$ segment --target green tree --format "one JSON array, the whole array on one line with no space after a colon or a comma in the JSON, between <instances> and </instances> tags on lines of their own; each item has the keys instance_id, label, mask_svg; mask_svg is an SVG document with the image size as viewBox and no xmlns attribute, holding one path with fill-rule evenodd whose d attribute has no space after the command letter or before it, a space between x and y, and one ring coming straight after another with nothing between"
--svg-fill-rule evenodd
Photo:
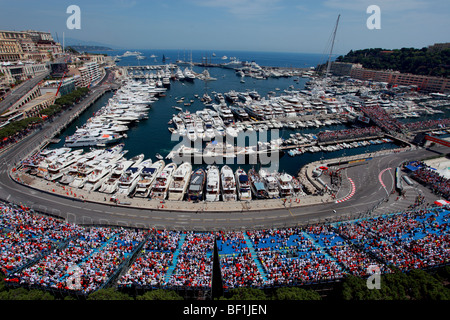
<instances>
[{"instance_id":1,"label":"green tree","mask_svg":"<svg viewBox=\"0 0 450 320\"><path fill-rule=\"evenodd\" d=\"M0 300L55 300L54 296L47 292L39 290L33 289L35 290L30 290L23 288L15 288L17 289L12 289L4 290L0 292Z\"/></svg>"},{"instance_id":2,"label":"green tree","mask_svg":"<svg viewBox=\"0 0 450 320\"><path fill-rule=\"evenodd\" d=\"M122 293L118 291L113 288L109 288L105 289L101 289L94 292L90 294L87 298L87 300L132 300L132 297L124 293Z\"/></svg>"},{"instance_id":3,"label":"green tree","mask_svg":"<svg viewBox=\"0 0 450 320\"><path fill-rule=\"evenodd\" d=\"M284 288L281 288L277 289L272 297L273 300L321 300L321 296L316 292L312 290L307 290L302 288L292 287L288 287Z\"/></svg>"},{"instance_id":4,"label":"green tree","mask_svg":"<svg viewBox=\"0 0 450 320\"><path fill-rule=\"evenodd\" d=\"M223 300L267 300L267 297L263 291L259 289L253 288L236 288L236 289L229 290L231 295L229 299L223 298Z\"/></svg>"},{"instance_id":5,"label":"green tree","mask_svg":"<svg viewBox=\"0 0 450 320\"><path fill-rule=\"evenodd\" d=\"M157 289L155 290L149 291L140 296L137 297L137 300L183 300L183 297L182 297L175 292L176 291L170 290Z\"/></svg>"}]
</instances>

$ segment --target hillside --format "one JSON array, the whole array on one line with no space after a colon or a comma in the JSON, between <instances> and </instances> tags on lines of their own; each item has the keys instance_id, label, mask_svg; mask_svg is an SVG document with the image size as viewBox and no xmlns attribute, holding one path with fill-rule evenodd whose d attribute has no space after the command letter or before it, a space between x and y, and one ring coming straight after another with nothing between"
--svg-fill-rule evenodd
<instances>
[{"instance_id":1,"label":"hillside","mask_svg":"<svg viewBox=\"0 0 450 320\"><path fill-rule=\"evenodd\" d=\"M450 49L434 52L425 48L420 49L412 48L393 49L393 50L376 48L351 51L344 56L339 56L336 61L341 62L360 63L365 69L386 70L390 69L406 73L424 75L450 77Z\"/></svg>"}]
</instances>

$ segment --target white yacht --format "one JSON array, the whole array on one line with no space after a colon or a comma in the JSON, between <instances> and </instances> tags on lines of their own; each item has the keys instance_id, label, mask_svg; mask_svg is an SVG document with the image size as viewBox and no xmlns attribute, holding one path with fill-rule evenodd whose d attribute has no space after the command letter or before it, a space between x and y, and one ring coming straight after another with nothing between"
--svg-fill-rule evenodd
<instances>
[{"instance_id":1,"label":"white yacht","mask_svg":"<svg viewBox=\"0 0 450 320\"><path fill-rule=\"evenodd\" d=\"M229 137L234 138L236 138L238 136L238 132L235 127L231 126L230 126L226 128L226 133Z\"/></svg>"},{"instance_id":2,"label":"white yacht","mask_svg":"<svg viewBox=\"0 0 450 320\"><path fill-rule=\"evenodd\" d=\"M193 127L188 127L187 130L187 136L190 141L196 141L197 139L198 138L196 129Z\"/></svg>"},{"instance_id":3,"label":"white yacht","mask_svg":"<svg viewBox=\"0 0 450 320\"><path fill-rule=\"evenodd\" d=\"M188 162L184 162L174 172L172 181L170 184L169 189L168 200L174 200L179 201L183 200L185 194L189 183L189 179L192 172L192 164Z\"/></svg>"},{"instance_id":4,"label":"white yacht","mask_svg":"<svg viewBox=\"0 0 450 320\"><path fill-rule=\"evenodd\" d=\"M274 173L271 173L267 171L268 170L262 168L259 172L260 177L264 180L265 187L269 198L277 198L279 197L279 193L278 180L275 175Z\"/></svg>"},{"instance_id":5,"label":"white yacht","mask_svg":"<svg viewBox=\"0 0 450 320\"><path fill-rule=\"evenodd\" d=\"M205 136L205 132L203 124L203 121L199 119L195 121L195 132L198 139L204 140Z\"/></svg>"},{"instance_id":6,"label":"white yacht","mask_svg":"<svg viewBox=\"0 0 450 320\"><path fill-rule=\"evenodd\" d=\"M119 184L117 194L126 195L128 196L131 195L136 187L140 177L140 175L144 167L149 167L152 163L152 159L148 159L144 161L135 161L135 164L126 170L119 179Z\"/></svg>"},{"instance_id":7,"label":"white yacht","mask_svg":"<svg viewBox=\"0 0 450 320\"><path fill-rule=\"evenodd\" d=\"M236 201L237 199L236 188L236 182L235 177L232 170L228 165L224 165L221 169L221 181L222 197L223 201Z\"/></svg>"},{"instance_id":8,"label":"white yacht","mask_svg":"<svg viewBox=\"0 0 450 320\"><path fill-rule=\"evenodd\" d=\"M211 141L215 139L216 134L214 130L211 125L207 125L204 134L204 141Z\"/></svg>"},{"instance_id":9,"label":"white yacht","mask_svg":"<svg viewBox=\"0 0 450 320\"><path fill-rule=\"evenodd\" d=\"M164 167L164 168L156 178L152 184L151 187L150 198L155 199L164 200L167 195L169 186L172 180L173 174L177 167L177 163L170 163Z\"/></svg>"},{"instance_id":10,"label":"white yacht","mask_svg":"<svg viewBox=\"0 0 450 320\"><path fill-rule=\"evenodd\" d=\"M292 184L294 195L304 195L301 182L294 176L292 178Z\"/></svg>"},{"instance_id":11,"label":"white yacht","mask_svg":"<svg viewBox=\"0 0 450 320\"><path fill-rule=\"evenodd\" d=\"M209 165L207 168L206 190L206 194L205 197L206 201L219 201L220 197L220 173L218 167L214 165Z\"/></svg>"},{"instance_id":12,"label":"white yacht","mask_svg":"<svg viewBox=\"0 0 450 320\"><path fill-rule=\"evenodd\" d=\"M108 178L101 186L99 190L99 191L104 193L111 194L117 191L119 183L119 179L122 175L134 162L135 161L126 160L122 160L118 162L117 162L116 166L112 171Z\"/></svg>"},{"instance_id":13,"label":"white yacht","mask_svg":"<svg viewBox=\"0 0 450 320\"><path fill-rule=\"evenodd\" d=\"M77 188L83 188L84 184L86 183L88 179L88 175L95 169L96 165L98 165L100 161L95 159L87 162L86 162L84 166L78 168L78 171L74 179L69 184L70 187Z\"/></svg>"},{"instance_id":14,"label":"white yacht","mask_svg":"<svg viewBox=\"0 0 450 320\"><path fill-rule=\"evenodd\" d=\"M104 145L111 144L121 139L123 136L119 134L115 133L106 133L96 132L92 134L88 132L89 133L76 134L66 137L65 144L66 147L84 147L91 146Z\"/></svg>"},{"instance_id":15,"label":"white yacht","mask_svg":"<svg viewBox=\"0 0 450 320\"><path fill-rule=\"evenodd\" d=\"M179 68L178 67L175 73L176 78L181 81L184 81L185 79L185 77L183 71Z\"/></svg>"},{"instance_id":16,"label":"white yacht","mask_svg":"<svg viewBox=\"0 0 450 320\"><path fill-rule=\"evenodd\" d=\"M282 197L289 197L293 195L294 191L292 183L292 176L286 173L283 173L278 176L278 184L281 198Z\"/></svg>"},{"instance_id":17,"label":"white yacht","mask_svg":"<svg viewBox=\"0 0 450 320\"><path fill-rule=\"evenodd\" d=\"M97 166L88 176L86 181L83 187L84 190L91 191L95 191L104 183L107 178L109 173L111 173L114 167L115 167L115 163L110 163L105 161L101 161Z\"/></svg>"},{"instance_id":18,"label":"white yacht","mask_svg":"<svg viewBox=\"0 0 450 320\"><path fill-rule=\"evenodd\" d=\"M237 186L237 193L240 200L244 201L251 200L252 198L251 188L248 175L247 174L244 169L238 168L235 173Z\"/></svg>"},{"instance_id":19,"label":"white yacht","mask_svg":"<svg viewBox=\"0 0 450 320\"><path fill-rule=\"evenodd\" d=\"M190 81L194 81L195 77L195 76L192 70L187 67L186 67L183 73L184 77L185 80Z\"/></svg>"},{"instance_id":20,"label":"white yacht","mask_svg":"<svg viewBox=\"0 0 450 320\"><path fill-rule=\"evenodd\" d=\"M57 160L52 162L47 165L47 171L44 176L45 179L51 181L55 181L62 177L63 175L69 171L69 167L68 167L71 163L76 161L75 159L70 160L64 159L59 159Z\"/></svg>"},{"instance_id":21,"label":"white yacht","mask_svg":"<svg viewBox=\"0 0 450 320\"><path fill-rule=\"evenodd\" d=\"M160 173L163 169L166 163L162 160L158 160L152 164L148 167L144 166L140 176L137 183L134 195L134 197L145 198L149 196L150 190L151 185L155 179Z\"/></svg>"}]
</instances>

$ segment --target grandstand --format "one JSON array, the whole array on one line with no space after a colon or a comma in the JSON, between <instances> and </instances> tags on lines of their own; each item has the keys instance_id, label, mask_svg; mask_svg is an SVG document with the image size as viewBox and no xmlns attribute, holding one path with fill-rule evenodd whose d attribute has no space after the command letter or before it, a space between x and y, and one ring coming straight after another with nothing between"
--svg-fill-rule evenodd
<instances>
[{"instance_id":1,"label":"grandstand","mask_svg":"<svg viewBox=\"0 0 450 320\"><path fill-rule=\"evenodd\" d=\"M214 240L217 241L224 290L242 287L267 288L327 283L338 281L348 275L368 277L367 267L377 265L383 273L390 273L394 268L405 272L415 269L428 269L448 264L450 260L449 209L441 205L357 220L292 228L212 232L199 232L150 229L146 230L112 227L80 226L40 214L27 208L1 202L0 225L0 269L6 276L5 282L9 285L43 289L62 294L85 296L97 290L111 286L124 290L131 288L143 290L162 288L181 290L211 290Z\"/></svg>"}]
</instances>

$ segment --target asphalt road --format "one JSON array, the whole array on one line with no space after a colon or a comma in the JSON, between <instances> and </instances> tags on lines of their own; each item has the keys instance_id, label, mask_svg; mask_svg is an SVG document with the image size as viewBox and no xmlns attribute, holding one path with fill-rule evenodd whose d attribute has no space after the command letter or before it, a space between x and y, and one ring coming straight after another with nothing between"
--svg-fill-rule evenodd
<instances>
[{"instance_id":1,"label":"asphalt road","mask_svg":"<svg viewBox=\"0 0 450 320\"><path fill-rule=\"evenodd\" d=\"M51 73L47 71L30 79L26 81L21 84L6 96L4 100L0 101L0 114L7 110L23 96L27 93L41 81Z\"/></svg>"}]
</instances>

